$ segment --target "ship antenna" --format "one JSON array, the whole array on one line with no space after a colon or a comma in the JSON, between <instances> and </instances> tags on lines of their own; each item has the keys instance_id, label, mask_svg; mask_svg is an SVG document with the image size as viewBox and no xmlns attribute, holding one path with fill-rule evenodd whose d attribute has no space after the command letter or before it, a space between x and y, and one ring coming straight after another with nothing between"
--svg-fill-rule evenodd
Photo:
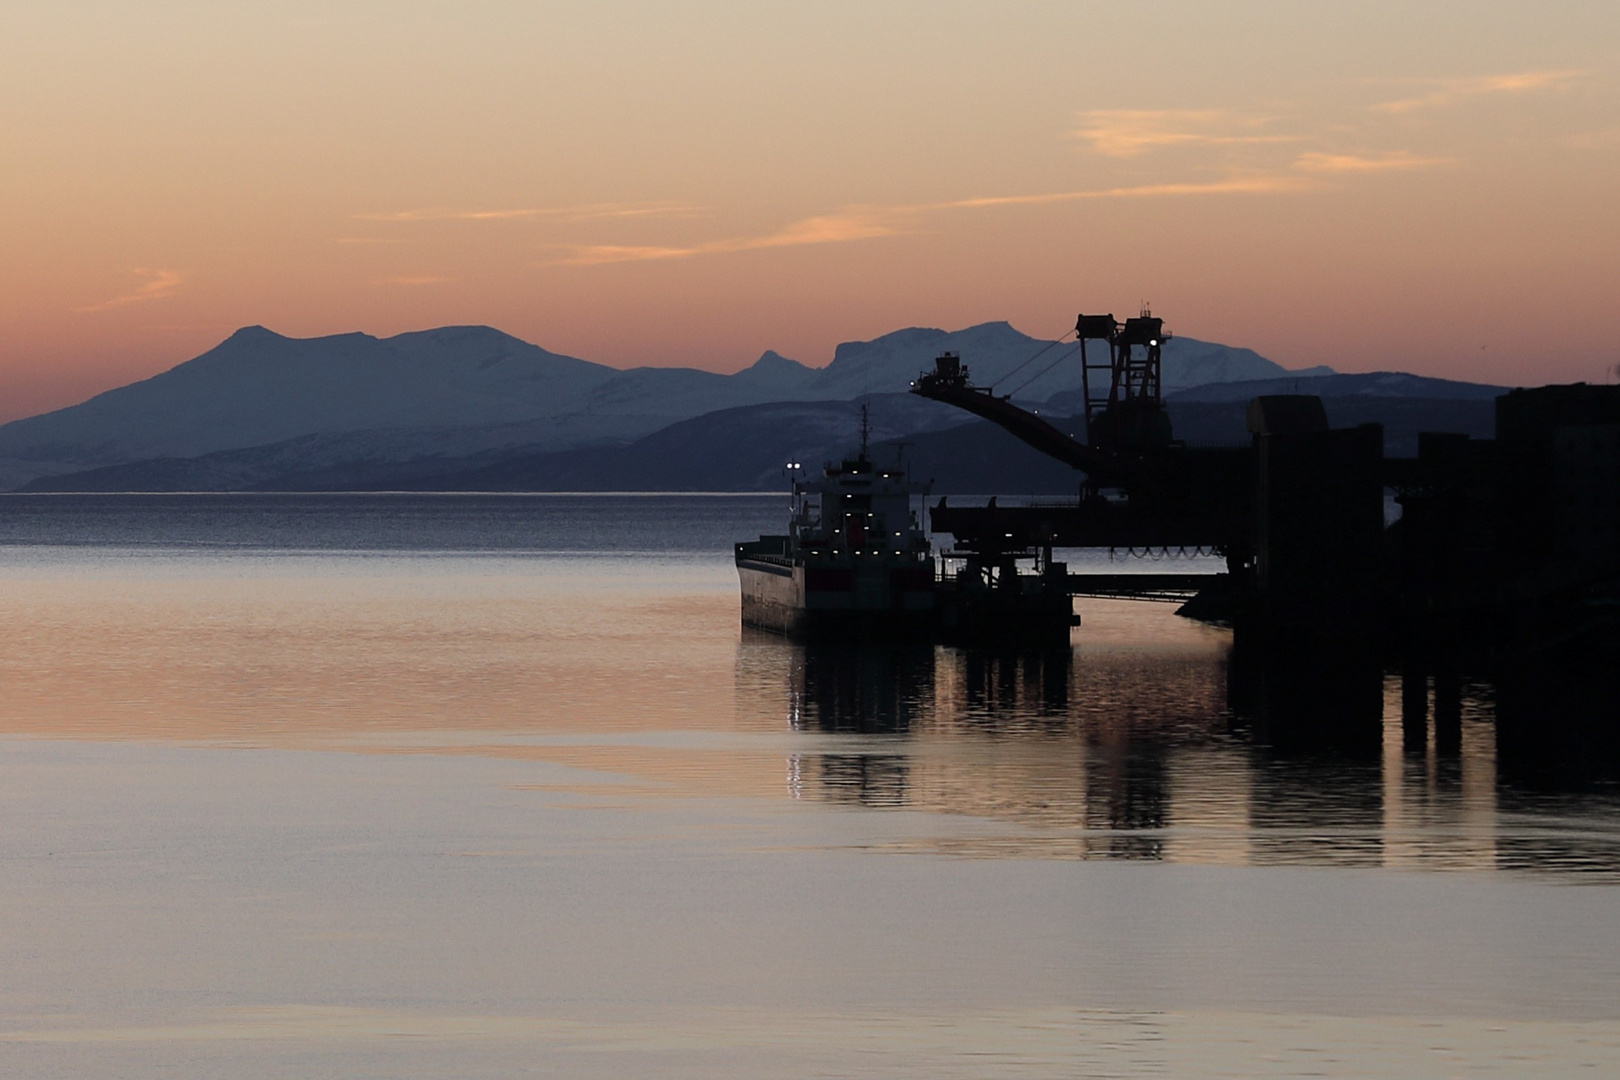
<instances>
[{"instance_id":1,"label":"ship antenna","mask_svg":"<svg viewBox=\"0 0 1620 1080\"><path fill-rule=\"evenodd\" d=\"M860 460L866 461L868 456L870 429L869 416L869 404L864 402L861 406L861 418L860 435L861 439L860 452Z\"/></svg>"}]
</instances>

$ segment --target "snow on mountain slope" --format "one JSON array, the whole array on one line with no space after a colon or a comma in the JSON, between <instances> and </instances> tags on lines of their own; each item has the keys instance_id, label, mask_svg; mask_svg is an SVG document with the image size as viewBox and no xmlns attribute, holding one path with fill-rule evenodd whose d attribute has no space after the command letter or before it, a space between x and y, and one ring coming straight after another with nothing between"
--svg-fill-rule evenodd
<instances>
[{"instance_id":1,"label":"snow on mountain slope","mask_svg":"<svg viewBox=\"0 0 1620 1080\"><path fill-rule=\"evenodd\" d=\"M1025 335L1005 322L991 322L952 332L912 327L865 342L850 342L838 346L833 362L808 386L819 398L846 399L865 393L901 392L944 351L956 352L968 366L975 383L1029 401L1040 401L1081 387L1080 356L1072 341L1057 345ZM1162 348L1163 378L1166 390L1212 382L1281 377L1295 374L1249 350L1173 336ZM1088 342L1092 362L1106 358L1106 345ZM1299 374L1330 374L1331 368L1315 368Z\"/></svg>"},{"instance_id":2,"label":"snow on mountain slope","mask_svg":"<svg viewBox=\"0 0 1620 1080\"><path fill-rule=\"evenodd\" d=\"M1380 398L1418 398L1444 400L1492 400L1506 391L1504 387L1420 376L1397 372L1313 375L1311 371L1300 371L1281 378L1227 382L1182 390L1168 396L1170 400L1181 402L1245 402L1256 396L1280 394L1307 394L1329 399L1353 397Z\"/></svg>"}]
</instances>

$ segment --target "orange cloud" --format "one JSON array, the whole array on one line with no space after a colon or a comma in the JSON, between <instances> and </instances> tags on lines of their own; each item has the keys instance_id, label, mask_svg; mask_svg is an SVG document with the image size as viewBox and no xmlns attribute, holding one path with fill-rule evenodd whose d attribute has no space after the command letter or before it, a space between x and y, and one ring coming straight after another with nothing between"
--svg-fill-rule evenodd
<instances>
[{"instance_id":1,"label":"orange cloud","mask_svg":"<svg viewBox=\"0 0 1620 1080\"><path fill-rule=\"evenodd\" d=\"M773 233L751 237L728 238L686 246L642 246L596 245L575 247L562 263L576 265L596 265L610 263L683 258L692 256L814 244L837 243L888 236L902 231L897 224L884 218L905 213L908 208L853 208L837 213L812 217L791 224Z\"/></svg>"},{"instance_id":2,"label":"orange cloud","mask_svg":"<svg viewBox=\"0 0 1620 1080\"><path fill-rule=\"evenodd\" d=\"M1359 173L1417 169L1448 163L1449 159L1420 157L1401 151L1373 157L1317 152L1302 153L1293 164L1294 168L1312 172L1329 173Z\"/></svg>"},{"instance_id":3,"label":"orange cloud","mask_svg":"<svg viewBox=\"0 0 1620 1080\"><path fill-rule=\"evenodd\" d=\"M979 197L914 208L920 210L969 209L1019 205L1041 205L1091 199L1164 197L1233 194L1262 194L1302 190L1309 185L1300 178L1278 174L1254 174L1215 181L1150 184L1099 189L1025 195Z\"/></svg>"},{"instance_id":4,"label":"orange cloud","mask_svg":"<svg viewBox=\"0 0 1620 1080\"><path fill-rule=\"evenodd\" d=\"M931 204L847 208L835 213L803 219L772 233L758 236L728 238L684 246L593 245L567 248L568 256L556 261L566 265L597 265L625 262L662 260L813 244L840 243L891 236L917 231L919 218L932 213L1022 205L1046 205L1079 200L1237 194L1260 194L1304 190L1312 184L1303 178L1284 174L1261 174L1208 182L1143 185L1090 190L972 198Z\"/></svg>"},{"instance_id":5,"label":"orange cloud","mask_svg":"<svg viewBox=\"0 0 1620 1080\"><path fill-rule=\"evenodd\" d=\"M1587 72L1576 70L1551 70L1547 71L1532 71L1486 77L1422 80L1435 87L1430 92L1416 97L1379 103L1372 107L1374 111L1397 114L1423 109L1447 107L1471 98L1487 95L1558 88L1585 76Z\"/></svg>"},{"instance_id":6,"label":"orange cloud","mask_svg":"<svg viewBox=\"0 0 1620 1080\"><path fill-rule=\"evenodd\" d=\"M178 272L145 268L136 268L131 272L146 279L143 284L131 291L100 303L79 308L79 312L96 312L144 301L160 299L168 295L182 283L183 275Z\"/></svg>"},{"instance_id":7,"label":"orange cloud","mask_svg":"<svg viewBox=\"0 0 1620 1080\"><path fill-rule=\"evenodd\" d=\"M1134 157L1153 149L1184 145L1218 145L1280 143L1298 141L1295 136L1243 133L1243 129L1254 129L1268 122L1264 119L1237 116L1220 110L1095 110L1081 113L1083 126L1074 131L1075 136L1089 140L1096 151L1108 157Z\"/></svg>"}]
</instances>

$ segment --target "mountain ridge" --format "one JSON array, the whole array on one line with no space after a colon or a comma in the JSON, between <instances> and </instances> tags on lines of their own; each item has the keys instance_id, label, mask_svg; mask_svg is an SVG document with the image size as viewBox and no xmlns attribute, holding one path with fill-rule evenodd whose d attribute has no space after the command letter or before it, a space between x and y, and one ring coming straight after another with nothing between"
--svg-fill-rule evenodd
<instances>
[{"instance_id":1,"label":"mountain ridge","mask_svg":"<svg viewBox=\"0 0 1620 1080\"><path fill-rule=\"evenodd\" d=\"M786 482L785 462L800 461L810 468L854 453L862 404L871 405L873 459L886 462L903 455L918 478L937 480L936 493L1073 494L1077 481L1074 470L1029 448L1001 429L941 405L905 393L847 401L783 402L723 409L678 422L633 441L599 443L562 449L537 445L485 450L463 455L440 452L412 456L384 452L364 433L333 438L309 437L278 445L222 452L191 459L156 459L35 480L25 491L430 491L779 490ZM1385 425L1385 452L1399 457L1416 454L1419 431L1453 431L1483 439L1494 436L1494 402L1486 399L1347 396L1325 399L1329 420L1336 428L1374 422ZM1199 445L1242 445L1248 442L1245 401L1172 401L1167 404L1177 436ZM1046 413L1063 431L1077 428L1075 419Z\"/></svg>"},{"instance_id":2,"label":"mountain ridge","mask_svg":"<svg viewBox=\"0 0 1620 1080\"><path fill-rule=\"evenodd\" d=\"M827 367L812 368L767 349L754 364L731 375L691 368L615 368L544 349L490 327L473 325L440 327L380 338L359 331L304 339L287 337L258 324L240 328L214 347L157 375L103 392L77 405L0 425L0 488L10 489L42 477L155 459L186 459L317 436L339 438L362 432L387 432L394 456L408 453L410 439L459 454L530 444L557 449L638 438L680 421L720 409L786 401L846 401L867 393L900 393L943 349L963 354L982 383L995 384L1016 371L1024 383L1019 398L1033 402L1078 385L1078 369L1063 347L1034 339L1001 320L954 331L912 326L866 341L841 343ZM1250 351L1185 338L1166 344L1165 383L1173 388L1212 375L1262 377L1294 374Z\"/></svg>"}]
</instances>

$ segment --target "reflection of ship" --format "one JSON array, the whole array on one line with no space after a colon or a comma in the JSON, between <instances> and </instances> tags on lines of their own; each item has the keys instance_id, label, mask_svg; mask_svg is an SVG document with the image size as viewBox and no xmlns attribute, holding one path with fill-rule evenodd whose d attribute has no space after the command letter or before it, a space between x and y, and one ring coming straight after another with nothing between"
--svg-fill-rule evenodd
<instances>
[{"instance_id":1,"label":"reflection of ship","mask_svg":"<svg viewBox=\"0 0 1620 1080\"><path fill-rule=\"evenodd\" d=\"M902 467L877 467L869 458L867 417L863 407L861 449L855 458L826 466L820 479L794 480L789 532L735 545L742 596L742 620L749 625L796 635L890 636L941 639L982 635L1067 639L1072 609L1064 565L1045 560L1045 574L1019 574L1011 557L989 562L971 557L947 577L940 572L950 559L936 559L921 520L927 485L909 481Z\"/></svg>"}]
</instances>

